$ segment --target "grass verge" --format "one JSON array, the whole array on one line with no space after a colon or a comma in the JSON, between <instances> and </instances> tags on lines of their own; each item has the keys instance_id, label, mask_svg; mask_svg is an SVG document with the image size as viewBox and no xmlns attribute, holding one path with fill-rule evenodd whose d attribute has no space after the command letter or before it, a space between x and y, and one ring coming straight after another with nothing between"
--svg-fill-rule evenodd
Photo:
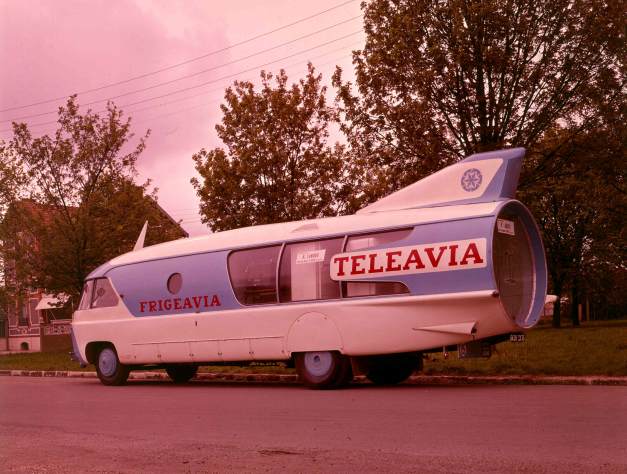
<instances>
[{"instance_id":1,"label":"grass verge","mask_svg":"<svg viewBox=\"0 0 627 474\"><path fill-rule=\"evenodd\" d=\"M581 327L564 327L557 329L550 327L540 327L527 331L526 341L522 343L505 342L495 346L492 356L488 359L459 359L456 352L450 353L449 358L445 360L442 353L432 354L425 361L425 374L456 375L572 375L580 376L591 375L627 376L627 320L582 323Z\"/></svg>"},{"instance_id":2,"label":"grass verge","mask_svg":"<svg viewBox=\"0 0 627 474\"><path fill-rule=\"evenodd\" d=\"M549 327L537 327L527 332L527 340L523 343L504 342L496 346L491 359L481 359L459 360L455 351L446 360L441 353L429 354L425 362L424 373L430 375L592 375L627 376L627 320L610 321L583 323L580 328L566 327L556 329ZM66 351L51 353L25 353L0 355L0 370L65 371L95 371L93 366L81 369L77 363L70 360L68 353ZM294 369L289 369L281 365L252 365L243 367L218 365L201 367L201 372L228 373L294 373Z\"/></svg>"}]
</instances>

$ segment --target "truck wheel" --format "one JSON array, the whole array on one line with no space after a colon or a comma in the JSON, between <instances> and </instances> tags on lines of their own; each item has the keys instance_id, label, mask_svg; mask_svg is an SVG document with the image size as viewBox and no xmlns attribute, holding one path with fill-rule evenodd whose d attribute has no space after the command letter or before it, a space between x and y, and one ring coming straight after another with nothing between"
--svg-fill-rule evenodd
<instances>
[{"instance_id":1,"label":"truck wheel","mask_svg":"<svg viewBox=\"0 0 627 474\"><path fill-rule=\"evenodd\" d=\"M96 362L96 368L98 377L104 385L116 386L125 384L128 378L130 372L127 366L120 363L114 347L110 346L105 346L99 353Z\"/></svg>"},{"instance_id":2,"label":"truck wheel","mask_svg":"<svg viewBox=\"0 0 627 474\"><path fill-rule=\"evenodd\" d=\"M198 366L192 365L175 365L171 366L167 366L165 370L173 382L177 384L182 384L187 382L191 380L196 374L198 370Z\"/></svg>"},{"instance_id":3,"label":"truck wheel","mask_svg":"<svg viewBox=\"0 0 627 474\"><path fill-rule=\"evenodd\" d=\"M421 354L411 353L404 353L402 354L395 354L376 356L370 357L367 363L366 377L376 385L388 385L397 384L403 382L417 370L420 368L421 360Z\"/></svg>"},{"instance_id":4,"label":"truck wheel","mask_svg":"<svg viewBox=\"0 0 627 474\"><path fill-rule=\"evenodd\" d=\"M346 364L350 369L350 363L349 359L336 351L322 351L318 352L310 352L300 353L296 355L296 367L299 378L307 387L318 389L325 389L334 388L343 382L342 378L347 379Z\"/></svg>"}]
</instances>

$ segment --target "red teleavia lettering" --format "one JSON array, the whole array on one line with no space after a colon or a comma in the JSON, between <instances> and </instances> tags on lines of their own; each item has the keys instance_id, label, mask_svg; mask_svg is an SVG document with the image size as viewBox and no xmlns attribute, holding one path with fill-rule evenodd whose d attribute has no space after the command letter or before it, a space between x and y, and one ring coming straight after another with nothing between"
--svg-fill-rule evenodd
<instances>
[{"instance_id":1,"label":"red teleavia lettering","mask_svg":"<svg viewBox=\"0 0 627 474\"><path fill-rule=\"evenodd\" d=\"M390 248L359 251L335 255L331 259L330 275L333 280L343 280L360 279L407 274L437 272L481 268L486 266L486 238L481 238L474 239Z\"/></svg>"},{"instance_id":2,"label":"red teleavia lettering","mask_svg":"<svg viewBox=\"0 0 627 474\"><path fill-rule=\"evenodd\" d=\"M202 295L179 298L170 298L157 300L139 301L139 308L141 313L147 313L177 310L199 310L203 308L217 307L222 306L218 295L214 294L215 295Z\"/></svg>"}]
</instances>

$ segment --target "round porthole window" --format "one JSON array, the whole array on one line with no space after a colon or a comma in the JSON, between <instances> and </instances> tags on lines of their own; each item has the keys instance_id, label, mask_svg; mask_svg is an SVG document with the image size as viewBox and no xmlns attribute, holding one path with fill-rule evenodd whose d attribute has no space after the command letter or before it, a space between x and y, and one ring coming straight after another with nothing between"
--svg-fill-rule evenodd
<instances>
[{"instance_id":1,"label":"round porthole window","mask_svg":"<svg viewBox=\"0 0 627 474\"><path fill-rule=\"evenodd\" d=\"M172 294L176 294L181 290L182 284L182 275L179 273L174 273L168 278L167 283L167 287L168 291Z\"/></svg>"}]
</instances>

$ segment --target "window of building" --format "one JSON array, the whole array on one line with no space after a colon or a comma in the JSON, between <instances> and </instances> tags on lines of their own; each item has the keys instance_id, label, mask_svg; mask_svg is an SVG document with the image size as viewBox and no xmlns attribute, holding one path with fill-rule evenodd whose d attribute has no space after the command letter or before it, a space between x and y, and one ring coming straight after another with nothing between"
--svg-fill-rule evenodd
<instances>
[{"instance_id":1,"label":"window of building","mask_svg":"<svg viewBox=\"0 0 627 474\"><path fill-rule=\"evenodd\" d=\"M228 262L229 275L234 292L239 302L245 305L277 303L276 272L281 245L261 248L242 250L233 252L229 255Z\"/></svg>"},{"instance_id":2,"label":"window of building","mask_svg":"<svg viewBox=\"0 0 627 474\"><path fill-rule=\"evenodd\" d=\"M280 297L281 302L323 299L334 299L340 297L340 288L338 283L330 278L330 260L332 256L342 251L343 238L332 239L308 242L301 242L286 245L281 258L279 281Z\"/></svg>"},{"instance_id":3,"label":"window of building","mask_svg":"<svg viewBox=\"0 0 627 474\"><path fill-rule=\"evenodd\" d=\"M413 229L403 229L401 230L384 232L362 235L352 236L348 238L345 252L350 252L360 250L393 245L409 236ZM343 296L348 297L368 296L402 294L409 293L408 288L403 283L397 282L343 282Z\"/></svg>"},{"instance_id":4,"label":"window of building","mask_svg":"<svg viewBox=\"0 0 627 474\"><path fill-rule=\"evenodd\" d=\"M28 326L29 318L29 313L28 315L29 310L28 306L22 298L18 298L17 306L18 318L18 326Z\"/></svg>"},{"instance_id":5,"label":"window of building","mask_svg":"<svg viewBox=\"0 0 627 474\"><path fill-rule=\"evenodd\" d=\"M107 278L99 278L94 281L94 287L91 304L91 308L99 308L116 306L118 303L118 297L111 284Z\"/></svg>"},{"instance_id":6,"label":"window of building","mask_svg":"<svg viewBox=\"0 0 627 474\"><path fill-rule=\"evenodd\" d=\"M30 324L33 325L38 325L40 322L40 317L39 312L36 308L39 301L39 299L33 298L32 297L29 301L30 319Z\"/></svg>"}]
</instances>

